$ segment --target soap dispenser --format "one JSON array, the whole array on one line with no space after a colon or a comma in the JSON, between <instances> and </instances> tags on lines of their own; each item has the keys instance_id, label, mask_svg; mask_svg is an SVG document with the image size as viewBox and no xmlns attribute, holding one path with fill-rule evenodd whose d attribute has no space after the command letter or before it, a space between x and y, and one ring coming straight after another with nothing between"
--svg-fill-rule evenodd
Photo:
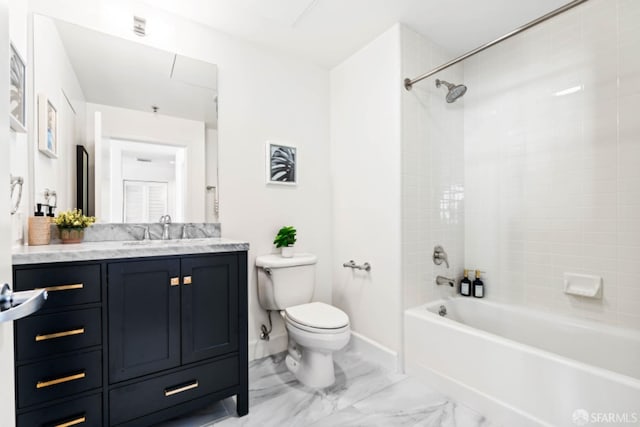
<instances>
[{"instance_id":1,"label":"soap dispenser","mask_svg":"<svg viewBox=\"0 0 640 427\"><path fill-rule=\"evenodd\" d=\"M481 271L479 270L475 270L475 279L472 284L473 292L473 296L477 298L483 298L485 293L484 290L484 284L482 280L480 279Z\"/></svg>"},{"instance_id":2,"label":"soap dispenser","mask_svg":"<svg viewBox=\"0 0 640 427\"><path fill-rule=\"evenodd\" d=\"M472 288L472 284L469 278L468 279L469 270L465 269L464 272L464 276L460 283L459 291L462 296L471 296Z\"/></svg>"},{"instance_id":3,"label":"soap dispenser","mask_svg":"<svg viewBox=\"0 0 640 427\"><path fill-rule=\"evenodd\" d=\"M47 245L50 241L50 218L46 217L42 209L42 204L38 202L36 211L32 217L29 217L28 226L28 244L33 246L38 245Z\"/></svg>"}]
</instances>

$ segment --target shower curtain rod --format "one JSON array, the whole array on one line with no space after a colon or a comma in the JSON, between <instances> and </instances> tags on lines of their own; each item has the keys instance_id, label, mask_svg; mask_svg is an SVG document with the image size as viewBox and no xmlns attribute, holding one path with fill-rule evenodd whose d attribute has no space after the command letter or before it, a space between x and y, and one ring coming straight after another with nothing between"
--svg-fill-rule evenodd
<instances>
[{"instance_id":1,"label":"shower curtain rod","mask_svg":"<svg viewBox=\"0 0 640 427\"><path fill-rule=\"evenodd\" d=\"M574 0L528 23L523 25L504 35L475 49L472 50L456 58L413 79L406 78L404 81L404 86L406 90L411 90L413 85L414 84L435 74L466 59L518 34L552 18L581 4L589 0Z\"/></svg>"}]
</instances>

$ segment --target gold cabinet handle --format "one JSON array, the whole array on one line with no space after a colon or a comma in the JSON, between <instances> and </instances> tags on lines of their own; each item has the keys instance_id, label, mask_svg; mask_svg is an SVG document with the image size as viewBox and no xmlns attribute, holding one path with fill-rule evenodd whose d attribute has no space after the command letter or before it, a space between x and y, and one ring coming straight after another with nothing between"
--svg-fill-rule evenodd
<instances>
[{"instance_id":1,"label":"gold cabinet handle","mask_svg":"<svg viewBox=\"0 0 640 427\"><path fill-rule=\"evenodd\" d=\"M189 390L194 389L199 387L199 383L196 379L193 383L183 386L176 388L168 388L164 390L164 394L166 398L167 397L184 392Z\"/></svg>"},{"instance_id":2,"label":"gold cabinet handle","mask_svg":"<svg viewBox=\"0 0 640 427\"><path fill-rule=\"evenodd\" d=\"M191 284L192 282L192 276L184 276L183 281L184 284L187 285Z\"/></svg>"},{"instance_id":3,"label":"gold cabinet handle","mask_svg":"<svg viewBox=\"0 0 640 427\"><path fill-rule=\"evenodd\" d=\"M76 335L83 334L85 333L85 327L76 329L60 332L48 334L39 334L35 336L35 341L38 342L58 338Z\"/></svg>"},{"instance_id":4,"label":"gold cabinet handle","mask_svg":"<svg viewBox=\"0 0 640 427\"><path fill-rule=\"evenodd\" d=\"M86 418L87 417L83 416L61 424L57 424L53 427L70 427L72 426L81 424L86 422Z\"/></svg>"},{"instance_id":5,"label":"gold cabinet handle","mask_svg":"<svg viewBox=\"0 0 640 427\"><path fill-rule=\"evenodd\" d=\"M72 284L62 285L52 286L41 288L36 288L39 289L43 289L49 292L63 291L70 290L83 289L84 285L83 283L80 283L76 284Z\"/></svg>"},{"instance_id":6,"label":"gold cabinet handle","mask_svg":"<svg viewBox=\"0 0 640 427\"><path fill-rule=\"evenodd\" d=\"M85 378L86 376L85 372L76 374L47 381L38 381L35 388L39 389L59 384L68 382Z\"/></svg>"},{"instance_id":7,"label":"gold cabinet handle","mask_svg":"<svg viewBox=\"0 0 640 427\"><path fill-rule=\"evenodd\" d=\"M180 284L179 277L172 277L170 280L170 286L178 286Z\"/></svg>"}]
</instances>

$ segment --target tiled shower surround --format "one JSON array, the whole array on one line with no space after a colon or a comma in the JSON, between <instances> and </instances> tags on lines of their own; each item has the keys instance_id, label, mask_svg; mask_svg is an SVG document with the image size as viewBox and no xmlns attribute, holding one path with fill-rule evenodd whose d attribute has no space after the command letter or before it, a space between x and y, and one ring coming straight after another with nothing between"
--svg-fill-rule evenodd
<instances>
[{"instance_id":1,"label":"tiled shower surround","mask_svg":"<svg viewBox=\"0 0 640 427\"><path fill-rule=\"evenodd\" d=\"M403 305L405 309L451 294L454 290L446 286L436 287L433 279L438 275L454 278L462 276L464 264L464 171L462 160L464 156L464 102L447 104L445 98L447 92L444 87L436 88L433 77L414 85L411 91L402 90L402 257ZM414 77L447 61L450 57L438 47L421 35L404 26L401 31L402 76ZM439 74L438 78L455 83L463 83L463 66L457 65ZM450 267L434 265L431 260L433 249L436 244L442 245L448 254Z\"/></svg>"},{"instance_id":2,"label":"tiled shower surround","mask_svg":"<svg viewBox=\"0 0 640 427\"><path fill-rule=\"evenodd\" d=\"M640 0L593 0L466 60L458 70L445 71L414 86L413 91L403 95L403 283L405 308L442 295L433 282L435 274L460 276L462 265L485 270L487 298L640 329L640 146ZM403 29L403 75L413 77L449 59L438 54L438 49L416 33ZM594 300L566 295L563 291L563 272L594 274L604 278L603 298ZM448 106L444 101L445 90L434 88L435 77L464 83L470 88L462 100ZM430 257L434 243L444 244L454 265L448 270L432 265Z\"/></svg>"},{"instance_id":3,"label":"tiled shower surround","mask_svg":"<svg viewBox=\"0 0 640 427\"><path fill-rule=\"evenodd\" d=\"M465 171L465 260L468 265L480 266L487 271L488 297L533 306L545 310L640 328L640 283L637 267L640 260L640 72L640 2L633 0L593 0L471 59L464 63L465 83L470 87L464 101ZM564 295L563 272L594 274L604 278L603 299L596 300Z\"/></svg>"}]
</instances>

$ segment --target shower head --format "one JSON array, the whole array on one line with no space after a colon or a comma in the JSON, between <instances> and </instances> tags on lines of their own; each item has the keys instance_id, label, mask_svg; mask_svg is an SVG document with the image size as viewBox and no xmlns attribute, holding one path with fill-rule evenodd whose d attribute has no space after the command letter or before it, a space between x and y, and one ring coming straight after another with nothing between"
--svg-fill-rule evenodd
<instances>
[{"instance_id":1,"label":"shower head","mask_svg":"<svg viewBox=\"0 0 640 427\"><path fill-rule=\"evenodd\" d=\"M457 85L447 82L443 80L436 79L435 83L438 88L442 85L444 85L448 88L448 92L446 98L447 103L452 103L465 94L467 90L466 86L461 84Z\"/></svg>"}]
</instances>

